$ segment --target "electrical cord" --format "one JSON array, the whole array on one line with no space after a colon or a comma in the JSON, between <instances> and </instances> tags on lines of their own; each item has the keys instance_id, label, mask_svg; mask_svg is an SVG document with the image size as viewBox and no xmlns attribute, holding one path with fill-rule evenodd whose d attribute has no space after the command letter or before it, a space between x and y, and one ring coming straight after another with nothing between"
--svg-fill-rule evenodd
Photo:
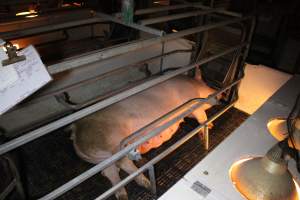
<instances>
[{"instance_id":1,"label":"electrical cord","mask_svg":"<svg viewBox=\"0 0 300 200\"><path fill-rule=\"evenodd\" d=\"M298 172L300 173L300 161L299 154L296 148L295 142L293 134L295 129L295 120L300 117L300 92L297 97L294 105L291 111L288 116L287 121L288 136L286 140L290 139L293 149L294 153L293 152L293 156L295 159L296 163ZM287 144L288 146L288 143Z\"/></svg>"}]
</instances>

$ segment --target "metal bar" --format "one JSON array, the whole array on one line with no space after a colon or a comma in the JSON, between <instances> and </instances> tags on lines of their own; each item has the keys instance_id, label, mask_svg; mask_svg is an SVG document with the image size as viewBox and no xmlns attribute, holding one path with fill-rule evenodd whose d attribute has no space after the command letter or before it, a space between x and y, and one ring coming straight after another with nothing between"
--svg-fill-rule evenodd
<instances>
[{"instance_id":1,"label":"metal bar","mask_svg":"<svg viewBox=\"0 0 300 200\"><path fill-rule=\"evenodd\" d=\"M187 115L195 109L197 108L193 107L186 111L180 115L175 117L171 120L164 124L156 128L142 138L141 138L137 141L135 141L107 159L78 176L61 186L45 196L40 199L46 200L56 198L61 195L80 184L81 183L104 169L117 161L126 155L133 149L147 141L151 138L155 136L167 128ZM241 79L224 88L222 91L226 90L241 81ZM145 128L141 128L141 129L132 134L136 134L138 132L142 132ZM212 96L206 99L206 101L214 97Z\"/></svg>"},{"instance_id":2,"label":"metal bar","mask_svg":"<svg viewBox=\"0 0 300 200\"><path fill-rule=\"evenodd\" d=\"M168 52L162 55L154 56L145 60L133 64L129 64L124 66L119 67L111 66L108 71L106 71L101 74L82 81L72 84L62 88L57 89L47 93L35 96L32 100L31 98L30 101L22 104L20 106L30 105L31 104L39 101L43 99L51 97L56 95L60 95L62 93L87 85L102 79L114 73L120 72L122 70L126 70L125 68L127 67L134 66L138 67L139 66L146 63L149 63L156 59L163 58L167 57L173 54L183 53L187 53L192 51L188 49L181 49L177 50L176 50Z\"/></svg>"},{"instance_id":3,"label":"metal bar","mask_svg":"<svg viewBox=\"0 0 300 200\"><path fill-rule=\"evenodd\" d=\"M2 192L1 190L0 196L0 200L5 200L10 193L15 189L17 182L15 178L14 178Z\"/></svg>"},{"instance_id":4,"label":"metal bar","mask_svg":"<svg viewBox=\"0 0 300 200\"><path fill-rule=\"evenodd\" d=\"M215 12L217 12L217 13L226 15L234 17L242 18L243 16L242 14L230 11L224 10L226 9L222 9ZM208 9L212 9L212 8L208 6L204 6L203 4L195 3L191 3L191 6L195 8Z\"/></svg>"},{"instance_id":5,"label":"metal bar","mask_svg":"<svg viewBox=\"0 0 300 200\"><path fill-rule=\"evenodd\" d=\"M164 59L163 55L160 60L160 72L162 75L163 71ZM165 53L165 42L162 42L161 56L162 55L166 54ZM165 33L164 34L165 36Z\"/></svg>"},{"instance_id":6,"label":"metal bar","mask_svg":"<svg viewBox=\"0 0 300 200\"><path fill-rule=\"evenodd\" d=\"M249 53L250 49L250 45L253 38L255 28L256 24L256 18L252 18L251 20L251 24L250 33L248 36L247 41L248 45L246 45L246 49L244 53L243 58L242 64L244 64Z\"/></svg>"},{"instance_id":7,"label":"metal bar","mask_svg":"<svg viewBox=\"0 0 300 200\"><path fill-rule=\"evenodd\" d=\"M32 28L25 29L17 31L2 32L2 34L0 31L0 38L7 40L11 40L24 37L30 36L42 33L60 30L61 29L71 28L73 27L86 25L90 24L97 23L105 22L105 20L98 18L92 17L94 18L83 19L85 20L80 20L69 22L57 24L47 25L48 26L43 26Z\"/></svg>"},{"instance_id":8,"label":"metal bar","mask_svg":"<svg viewBox=\"0 0 300 200\"><path fill-rule=\"evenodd\" d=\"M155 44L172 40L189 35L196 33L210 30L216 28L236 23L245 20L251 19L251 16L235 19L231 19L221 22L215 23L208 25L188 29L174 33L168 34L161 37L157 37L145 40L142 40L108 48L104 49L100 51L95 51L92 53L83 55L76 57L70 58L60 63L48 66L48 71L52 74L54 74L68 70L80 67L80 66L96 62L101 60L133 51L150 46Z\"/></svg>"},{"instance_id":9,"label":"metal bar","mask_svg":"<svg viewBox=\"0 0 300 200\"><path fill-rule=\"evenodd\" d=\"M174 10L186 8L191 7L191 5L187 4L182 4L178 5L167 6L152 8L142 9L135 11L135 15L140 15L151 14L156 12L160 12Z\"/></svg>"},{"instance_id":10,"label":"metal bar","mask_svg":"<svg viewBox=\"0 0 300 200\"><path fill-rule=\"evenodd\" d=\"M204 145L206 150L209 150L209 129L207 125L205 125L204 128Z\"/></svg>"},{"instance_id":11,"label":"metal bar","mask_svg":"<svg viewBox=\"0 0 300 200\"><path fill-rule=\"evenodd\" d=\"M218 9L203 10L199 11L194 11L183 13L170 15L159 17L148 19L140 20L139 23L143 25L147 25L164 22L174 20L186 18L191 17L213 13L221 9L218 8Z\"/></svg>"},{"instance_id":12,"label":"metal bar","mask_svg":"<svg viewBox=\"0 0 300 200\"><path fill-rule=\"evenodd\" d=\"M158 36L162 36L163 35L163 31L160 31L153 28L144 26L139 24L133 23L126 23L122 21L122 20L110 15L104 14L105 13L96 12L95 15L97 17L104 19L120 24L145 32Z\"/></svg>"},{"instance_id":13,"label":"metal bar","mask_svg":"<svg viewBox=\"0 0 300 200\"><path fill-rule=\"evenodd\" d=\"M153 165L151 165L148 169L150 182L151 184L151 191L154 196L155 194L155 198L157 195L157 191L156 182L155 173L155 169Z\"/></svg>"},{"instance_id":14,"label":"metal bar","mask_svg":"<svg viewBox=\"0 0 300 200\"><path fill-rule=\"evenodd\" d=\"M212 118L208 119L205 123L200 125L190 132L185 136L177 142L167 149L160 154L144 165L143 166L120 182L98 197L96 200L102 200L106 199L118 190L119 188L124 186L134 179L137 176L145 171L165 157L174 151L199 132L206 124L210 123L229 109L235 104L231 103L216 114Z\"/></svg>"},{"instance_id":15,"label":"metal bar","mask_svg":"<svg viewBox=\"0 0 300 200\"><path fill-rule=\"evenodd\" d=\"M1 155L22 145L34 140L55 130L71 123L95 112L112 104L122 100L137 93L142 91L176 76L194 68L196 64L197 65L201 65L206 63L242 48L247 44L245 43L238 45L229 49L225 51L201 60L195 64L189 65L181 68L177 70L171 72L165 75L160 76L149 81L141 84L128 90L122 92L114 96L108 98L89 107L83 109L67 116L37 129L26 134L1 145L0 146L0 155Z\"/></svg>"}]
</instances>

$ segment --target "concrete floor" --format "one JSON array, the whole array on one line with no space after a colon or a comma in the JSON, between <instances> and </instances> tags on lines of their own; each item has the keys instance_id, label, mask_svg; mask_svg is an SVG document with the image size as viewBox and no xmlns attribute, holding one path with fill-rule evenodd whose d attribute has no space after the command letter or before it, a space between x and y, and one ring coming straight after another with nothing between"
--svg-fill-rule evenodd
<instances>
[{"instance_id":1,"label":"concrete floor","mask_svg":"<svg viewBox=\"0 0 300 200\"><path fill-rule=\"evenodd\" d=\"M268 100L276 91L292 77L291 75L271 68L261 65L255 65L247 64L245 70L245 76L241 83L239 91L239 99L235 105L236 108L245 112L249 114L252 114Z\"/></svg>"}]
</instances>

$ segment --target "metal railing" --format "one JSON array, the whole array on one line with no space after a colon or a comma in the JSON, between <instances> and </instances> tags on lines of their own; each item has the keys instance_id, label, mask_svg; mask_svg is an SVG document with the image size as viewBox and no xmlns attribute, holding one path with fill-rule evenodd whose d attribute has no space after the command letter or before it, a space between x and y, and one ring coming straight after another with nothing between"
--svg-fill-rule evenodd
<instances>
[{"instance_id":1,"label":"metal railing","mask_svg":"<svg viewBox=\"0 0 300 200\"><path fill-rule=\"evenodd\" d=\"M241 64L243 64L248 52L252 34L254 28L251 28L251 32L244 42L216 54L197 61L198 62L181 67L174 71L158 76L103 100L50 123L0 145L0 155L4 154L49 133L95 112L110 105L151 87L204 64L228 54L238 51L243 52L243 59ZM116 153L112 156L71 180L55 190L40 199L54 199L60 196L125 156L131 151L187 115L204 103L209 102L217 96L236 86L241 80L240 76L236 77L240 77L232 83L205 99L194 99L182 105L139 130L123 141L120 151ZM132 51L179 38L189 35L249 20L253 21L252 17L242 17L220 9L206 12L207 14L215 12L236 17L234 18L215 23L184 30L174 33L163 35L162 36L116 46L69 59L54 65L48 66L50 73L53 74L72 69L106 59L113 59L113 57ZM229 104L215 115L189 133L162 153L157 156L113 187L96 199L106 199L120 188L128 183L138 175L148 170L152 187L152 192L156 193L155 181L154 164L176 149L196 134L202 129L204 129L206 141L205 147L209 149L208 124L214 120L231 107L232 107L234 102L230 102ZM170 7L148 9L137 11L140 15L165 10L179 9L192 6L190 4ZM136 29L154 33L152 28L137 24L132 24L128 26ZM123 24L116 18L100 13L96 13L95 16L111 21ZM158 127L156 127L141 138L141 134L152 129L154 125L167 119L178 112L182 112ZM209 8L196 4L204 10Z\"/></svg>"},{"instance_id":2,"label":"metal railing","mask_svg":"<svg viewBox=\"0 0 300 200\"><path fill-rule=\"evenodd\" d=\"M56 198L66 192L75 187L84 181L116 162L127 155L131 151L169 127L201 106L202 104L211 102L211 100L215 99L219 95L237 84L242 80L240 79L224 88L205 99L196 99L189 101L175 109L169 113L154 121L148 125L133 133L135 137L141 134L150 127L163 121L178 111L191 106L191 107L184 112L154 129L143 137L136 141L123 148L118 152L113 155L109 158L96 165L90 169L58 188L52 192L41 198L43 200ZM138 175L149 168L150 164L147 163L146 165L142 167L137 171L129 176L111 189L109 190L99 197L99 199L104 199L110 195L118 189L123 186ZM196 127L197 132L193 130L191 136L198 133L200 129L206 126L213 121L211 120L216 118L219 114L215 115L197 128ZM164 155L159 155L148 163L155 163L162 159L166 153L161 153ZM223 113L233 105L231 102L230 107L227 106L221 113ZM167 150L165 151L169 153L173 151Z\"/></svg>"},{"instance_id":3,"label":"metal railing","mask_svg":"<svg viewBox=\"0 0 300 200\"><path fill-rule=\"evenodd\" d=\"M199 65L207 63L213 60L240 49L246 46L246 43L244 43L231 48L225 51L215 55L209 57L191 65L186 66L179 69L171 72L165 75L162 75L158 77L127 90L120 93L116 95L103 100L103 101L94 104L88 107L78 111L65 117L50 123L37 129L17 138L5 143L0 146L0 155L12 150L20 146L36 139L62 127L93 113L110 105L151 87L192 69Z\"/></svg>"}]
</instances>

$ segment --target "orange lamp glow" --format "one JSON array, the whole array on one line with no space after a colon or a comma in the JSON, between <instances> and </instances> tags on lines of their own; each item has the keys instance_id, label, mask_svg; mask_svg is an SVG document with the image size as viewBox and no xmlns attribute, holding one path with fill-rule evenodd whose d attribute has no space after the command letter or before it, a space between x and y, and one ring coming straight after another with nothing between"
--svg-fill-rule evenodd
<instances>
[{"instance_id":1,"label":"orange lamp glow","mask_svg":"<svg viewBox=\"0 0 300 200\"><path fill-rule=\"evenodd\" d=\"M286 161L282 157L281 159L282 152L281 148L277 144L263 157L258 157L240 160L233 164L229 171L232 182L235 187L245 199L252 200L258 199L265 200L276 200L280 199L291 200L299 200L299 187L296 183L288 169Z\"/></svg>"}]
</instances>

